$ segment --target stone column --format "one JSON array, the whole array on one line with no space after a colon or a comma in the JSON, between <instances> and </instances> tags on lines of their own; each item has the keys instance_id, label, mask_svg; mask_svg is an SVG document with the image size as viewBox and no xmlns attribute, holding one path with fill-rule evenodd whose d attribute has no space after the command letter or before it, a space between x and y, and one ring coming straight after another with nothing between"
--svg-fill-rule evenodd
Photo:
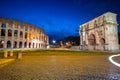
<instances>
[{"instance_id":1,"label":"stone column","mask_svg":"<svg viewBox=\"0 0 120 80\"><path fill-rule=\"evenodd\" d=\"M1 28L0 28L0 37L1 37ZM0 26L1 27L1 26Z\"/></svg>"},{"instance_id":2,"label":"stone column","mask_svg":"<svg viewBox=\"0 0 120 80\"><path fill-rule=\"evenodd\" d=\"M19 48L20 36L20 30L18 25L18 30L17 37L18 39L17 44L17 48Z\"/></svg>"},{"instance_id":3,"label":"stone column","mask_svg":"<svg viewBox=\"0 0 120 80\"><path fill-rule=\"evenodd\" d=\"M41 33L39 36L39 40L41 43Z\"/></svg>"},{"instance_id":4,"label":"stone column","mask_svg":"<svg viewBox=\"0 0 120 80\"><path fill-rule=\"evenodd\" d=\"M8 29L6 25L5 33L6 31L5 36L5 41L4 48L7 48L7 44L8 38Z\"/></svg>"},{"instance_id":5,"label":"stone column","mask_svg":"<svg viewBox=\"0 0 120 80\"><path fill-rule=\"evenodd\" d=\"M27 43L27 48L29 48L29 31L27 31L27 41L26 39Z\"/></svg>"},{"instance_id":6,"label":"stone column","mask_svg":"<svg viewBox=\"0 0 120 80\"><path fill-rule=\"evenodd\" d=\"M47 35L47 43L49 46L49 37Z\"/></svg>"},{"instance_id":7,"label":"stone column","mask_svg":"<svg viewBox=\"0 0 120 80\"><path fill-rule=\"evenodd\" d=\"M43 35L43 44L45 40L44 37L44 33Z\"/></svg>"},{"instance_id":8,"label":"stone column","mask_svg":"<svg viewBox=\"0 0 120 80\"><path fill-rule=\"evenodd\" d=\"M24 48L24 43L25 43L22 39L22 48Z\"/></svg>"},{"instance_id":9,"label":"stone column","mask_svg":"<svg viewBox=\"0 0 120 80\"><path fill-rule=\"evenodd\" d=\"M24 48L25 38L25 31L21 31L23 32L22 41L22 48Z\"/></svg>"},{"instance_id":10,"label":"stone column","mask_svg":"<svg viewBox=\"0 0 120 80\"><path fill-rule=\"evenodd\" d=\"M34 48L31 46L33 45L32 40L31 42L30 40L31 44L30 48Z\"/></svg>"},{"instance_id":11,"label":"stone column","mask_svg":"<svg viewBox=\"0 0 120 80\"><path fill-rule=\"evenodd\" d=\"M12 39L11 44L11 48L15 47L14 46L14 28L12 31L12 37L11 35Z\"/></svg>"},{"instance_id":12,"label":"stone column","mask_svg":"<svg viewBox=\"0 0 120 80\"><path fill-rule=\"evenodd\" d=\"M19 41L17 41L17 48L19 48Z\"/></svg>"},{"instance_id":13,"label":"stone column","mask_svg":"<svg viewBox=\"0 0 120 80\"><path fill-rule=\"evenodd\" d=\"M25 40L25 31L21 31L23 32L22 40Z\"/></svg>"},{"instance_id":14,"label":"stone column","mask_svg":"<svg viewBox=\"0 0 120 80\"><path fill-rule=\"evenodd\" d=\"M11 48L13 48L14 42L15 41L11 41Z\"/></svg>"},{"instance_id":15,"label":"stone column","mask_svg":"<svg viewBox=\"0 0 120 80\"><path fill-rule=\"evenodd\" d=\"M4 47L2 48L7 48L7 42L5 40L3 45Z\"/></svg>"}]
</instances>

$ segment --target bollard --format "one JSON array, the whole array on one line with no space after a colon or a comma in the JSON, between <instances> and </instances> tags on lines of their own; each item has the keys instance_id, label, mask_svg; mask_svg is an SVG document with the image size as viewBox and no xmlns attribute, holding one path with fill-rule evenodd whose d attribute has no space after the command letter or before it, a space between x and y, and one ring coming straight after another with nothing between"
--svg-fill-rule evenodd
<instances>
[{"instance_id":1,"label":"bollard","mask_svg":"<svg viewBox=\"0 0 120 80\"><path fill-rule=\"evenodd\" d=\"M7 58L8 57L8 53L6 49L4 52L4 58Z\"/></svg>"},{"instance_id":2,"label":"bollard","mask_svg":"<svg viewBox=\"0 0 120 80\"><path fill-rule=\"evenodd\" d=\"M13 54L13 50L10 51L10 55L12 58Z\"/></svg>"},{"instance_id":3,"label":"bollard","mask_svg":"<svg viewBox=\"0 0 120 80\"><path fill-rule=\"evenodd\" d=\"M22 53L18 53L17 58L17 59L21 60L22 58Z\"/></svg>"}]
</instances>

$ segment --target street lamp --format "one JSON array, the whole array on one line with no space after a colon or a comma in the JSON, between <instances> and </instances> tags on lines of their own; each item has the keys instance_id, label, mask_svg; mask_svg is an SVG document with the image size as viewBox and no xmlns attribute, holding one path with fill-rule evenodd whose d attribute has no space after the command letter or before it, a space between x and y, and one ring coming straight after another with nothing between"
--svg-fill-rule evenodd
<instances>
[{"instance_id":1,"label":"street lamp","mask_svg":"<svg viewBox=\"0 0 120 80\"><path fill-rule=\"evenodd\" d=\"M52 41L54 45L56 42L55 40Z\"/></svg>"}]
</instances>

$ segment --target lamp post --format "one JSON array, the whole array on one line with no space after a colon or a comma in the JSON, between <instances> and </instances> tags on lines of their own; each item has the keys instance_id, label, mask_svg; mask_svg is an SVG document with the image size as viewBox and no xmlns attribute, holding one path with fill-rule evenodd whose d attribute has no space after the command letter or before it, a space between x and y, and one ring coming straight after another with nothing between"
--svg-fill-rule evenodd
<instances>
[{"instance_id":1,"label":"lamp post","mask_svg":"<svg viewBox=\"0 0 120 80\"><path fill-rule=\"evenodd\" d=\"M51 42L53 43L53 47L55 47L55 45L56 41L54 40Z\"/></svg>"},{"instance_id":2,"label":"lamp post","mask_svg":"<svg viewBox=\"0 0 120 80\"><path fill-rule=\"evenodd\" d=\"M54 45L56 42L55 40L52 41Z\"/></svg>"}]
</instances>

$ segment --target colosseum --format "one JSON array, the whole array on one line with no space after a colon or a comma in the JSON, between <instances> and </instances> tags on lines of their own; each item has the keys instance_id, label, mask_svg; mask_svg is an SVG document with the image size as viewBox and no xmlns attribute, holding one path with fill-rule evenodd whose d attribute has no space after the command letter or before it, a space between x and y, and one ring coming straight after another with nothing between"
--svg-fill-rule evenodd
<instances>
[{"instance_id":1,"label":"colosseum","mask_svg":"<svg viewBox=\"0 0 120 80\"><path fill-rule=\"evenodd\" d=\"M49 40L48 36L44 33L44 30L38 27L34 26L30 24L25 23L20 21L6 18L0 18L0 49L6 49L11 48L9 49L16 48L46 48L49 44Z\"/></svg>"},{"instance_id":2,"label":"colosseum","mask_svg":"<svg viewBox=\"0 0 120 80\"><path fill-rule=\"evenodd\" d=\"M108 13L105 13L102 15L86 23L80 26L80 49L85 50L95 50L106 51L104 50L110 51L114 51L119 50L118 37L118 32L117 27L118 25L117 20L116 18L117 14L110 12L106 12Z\"/></svg>"}]
</instances>

